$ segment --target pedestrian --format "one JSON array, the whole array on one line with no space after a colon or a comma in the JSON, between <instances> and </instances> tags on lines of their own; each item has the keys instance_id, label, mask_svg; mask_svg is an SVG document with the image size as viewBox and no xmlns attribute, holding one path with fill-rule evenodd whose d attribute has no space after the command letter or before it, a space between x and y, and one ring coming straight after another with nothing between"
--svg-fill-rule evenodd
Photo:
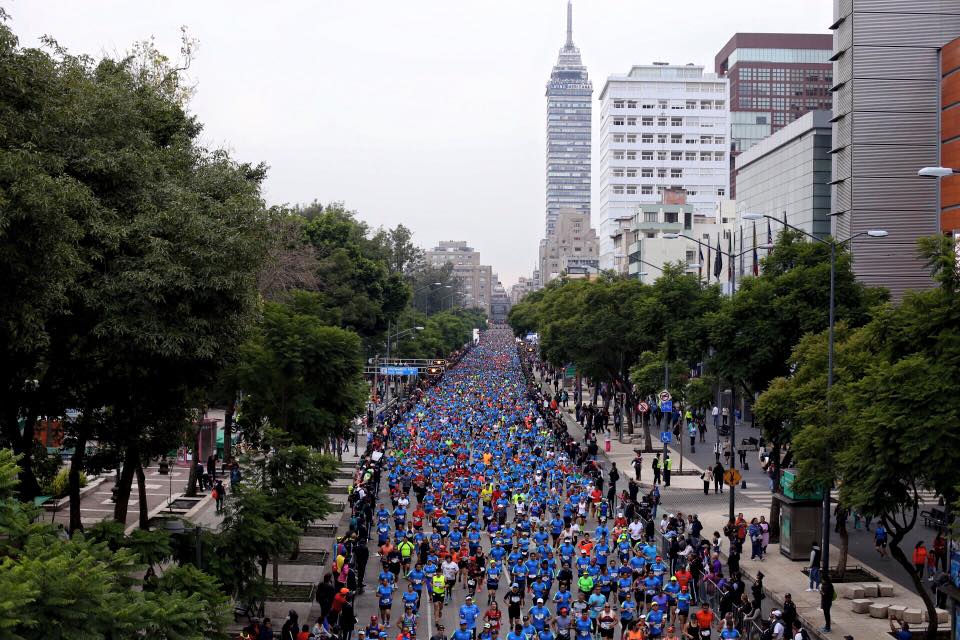
<instances>
[{"instance_id":1,"label":"pedestrian","mask_svg":"<svg viewBox=\"0 0 960 640\"><path fill-rule=\"evenodd\" d=\"M714 490L714 494L718 493L723 494L723 479L724 469L721 463L718 460L713 469Z\"/></svg>"},{"instance_id":2,"label":"pedestrian","mask_svg":"<svg viewBox=\"0 0 960 640\"><path fill-rule=\"evenodd\" d=\"M915 570L919 578L922 579L925 572L927 561L927 550L924 541L921 540L916 543L913 553L912 562Z\"/></svg>"},{"instance_id":3,"label":"pedestrian","mask_svg":"<svg viewBox=\"0 0 960 640\"><path fill-rule=\"evenodd\" d=\"M642 463L643 465L642 455L638 452L632 462L637 482L639 483L641 480Z\"/></svg>"},{"instance_id":4,"label":"pedestrian","mask_svg":"<svg viewBox=\"0 0 960 640\"><path fill-rule=\"evenodd\" d=\"M700 477L703 483L703 491L704 495L709 495L710 484L712 479L712 472L708 469L704 469Z\"/></svg>"},{"instance_id":5,"label":"pedestrian","mask_svg":"<svg viewBox=\"0 0 960 640\"><path fill-rule=\"evenodd\" d=\"M224 504L225 494L225 489L222 480L218 479L215 483L212 494L215 501L215 511L218 513L222 512Z\"/></svg>"},{"instance_id":6,"label":"pedestrian","mask_svg":"<svg viewBox=\"0 0 960 640\"><path fill-rule=\"evenodd\" d=\"M885 528L882 523L878 522L874 532L875 536L875 547L879 555L882 557L886 557L887 537L887 533ZM869 524L867 524L867 528L869 529Z\"/></svg>"},{"instance_id":7,"label":"pedestrian","mask_svg":"<svg viewBox=\"0 0 960 640\"><path fill-rule=\"evenodd\" d=\"M711 411L713 419L713 425L715 428L719 426L719 416L720 412L718 407L714 404Z\"/></svg>"},{"instance_id":8,"label":"pedestrian","mask_svg":"<svg viewBox=\"0 0 960 640\"><path fill-rule=\"evenodd\" d=\"M934 559L936 568L945 573L947 572L947 541L943 534L942 530L938 530L937 534L932 544L932 555Z\"/></svg>"},{"instance_id":9,"label":"pedestrian","mask_svg":"<svg viewBox=\"0 0 960 640\"><path fill-rule=\"evenodd\" d=\"M796 605L794 602L790 593L786 593L784 596L784 603L782 609L782 621L785 629L791 629L794 621L797 620L798 615Z\"/></svg>"},{"instance_id":10,"label":"pedestrian","mask_svg":"<svg viewBox=\"0 0 960 640\"><path fill-rule=\"evenodd\" d=\"M667 453L664 460L663 467L663 472L664 486L670 486L670 482L672 469L672 461L670 457L669 453Z\"/></svg>"},{"instance_id":11,"label":"pedestrian","mask_svg":"<svg viewBox=\"0 0 960 640\"><path fill-rule=\"evenodd\" d=\"M721 421L723 427L727 427L729 418L729 411L726 406L722 408L721 413L722 418Z\"/></svg>"},{"instance_id":12,"label":"pedestrian","mask_svg":"<svg viewBox=\"0 0 960 640\"><path fill-rule=\"evenodd\" d=\"M824 616L824 626L819 630L826 633L831 632L831 620L830 611L833 601L836 596L836 592L829 575L824 575L820 588L821 598L821 606Z\"/></svg>"},{"instance_id":13,"label":"pedestrian","mask_svg":"<svg viewBox=\"0 0 960 640\"><path fill-rule=\"evenodd\" d=\"M813 543L811 549L808 566L808 574L809 579L806 591L811 592L819 590L821 583L820 565L822 554L821 549L817 543Z\"/></svg>"},{"instance_id":14,"label":"pedestrian","mask_svg":"<svg viewBox=\"0 0 960 640\"><path fill-rule=\"evenodd\" d=\"M658 452L655 456L652 462L652 466L654 479L654 485L659 485L661 477L660 459L660 455Z\"/></svg>"},{"instance_id":15,"label":"pedestrian","mask_svg":"<svg viewBox=\"0 0 960 640\"><path fill-rule=\"evenodd\" d=\"M297 611L291 609L288 612L288 616L281 629L280 640L295 640L300 628Z\"/></svg>"},{"instance_id":16,"label":"pedestrian","mask_svg":"<svg viewBox=\"0 0 960 640\"><path fill-rule=\"evenodd\" d=\"M350 640L356 625L357 620L355 614L353 599L352 597L345 602L341 608L338 620L338 625L340 629L340 636L341 640Z\"/></svg>"}]
</instances>

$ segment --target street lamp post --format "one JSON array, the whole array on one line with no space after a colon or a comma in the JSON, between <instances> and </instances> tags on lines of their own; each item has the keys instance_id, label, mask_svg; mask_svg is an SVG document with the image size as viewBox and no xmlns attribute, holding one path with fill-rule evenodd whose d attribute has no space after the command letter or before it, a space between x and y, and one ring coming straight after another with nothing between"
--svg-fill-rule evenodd
<instances>
[{"instance_id":1,"label":"street lamp post","mask_svg":"<svg viewBox=\"0 0 960 640\"><path fill-rule=\"evenodd\" d=\"M736 383L732 380L731 389L731 401L730 414L731 418L730 439L730 470L736 469ZM736 270L733 266L733 260L753 250L753 248L734 254L723 251L717 246L716 251L721 255L726 256L730 262L731 284L731 298L736 290ZM728 515L730 520L735 519L735 484L731 484L729 494L729 506ZM711 246L693 237L678 233L664 233L663 237L667 239L674 239L682 237L703 246Z\"/></svg>"},{"instance_id":2,"label":"street lamp post","mask_svg":"<svg viewBox=\"0 0 960 640\"><path fill-rule=\"evenodd\" d=\"M412 296L415 310L417 307L417 294L423 291L437 287L442 286L442 282L435 282L426 285L415 290Z\"/></svg>"},{"instance_id":3,"label":"street lamp post","mask_svg":"<svg viewBox=\"0 0 960 640\"><path fill-rule=\"evenodd\" d=\"M385 406L388 406L390 401L391 383L391 377L388 372L386 376ZM388 331L386 349L386 366L390 367L391 336L390 331L390 325L388 325ZM402 335L416 331L421 331L425 328L421 326L415 326L411 328L397 333L393 335L394 340L398 340Z\"/></svg>"},{"instance_id":4,"label":"street lamp post","mask_svg":"<svg viewBox=\"0 0 960 640\"><path fill-rule=\"evenodd\" d=\"M869 230L857 233L840 242L833 240L826 240L782 220L766 214L750 213L743 213L742 218L746 220L756 220L764 218L775 221L810 238L815 241L830 246L830 278L828 324L828 360L827 383L827 425L829 430L832 421L831 404L831 393L833 377L835 310L835 288L836 254L837 248L852 242L856 238L865 236L875 238L887 237L888 232L884 230ZM831 500L830 495L831 487L823 487L822 508L821 555L823 575L829 576L829 546L831 513L830 515Z\"/></svg>"}]
</instances>

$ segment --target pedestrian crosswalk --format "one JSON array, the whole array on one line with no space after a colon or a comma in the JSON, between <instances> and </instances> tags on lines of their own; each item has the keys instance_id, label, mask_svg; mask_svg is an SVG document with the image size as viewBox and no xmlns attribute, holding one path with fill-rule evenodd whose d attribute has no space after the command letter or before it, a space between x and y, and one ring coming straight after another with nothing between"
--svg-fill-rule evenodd
<instances>
[{"instance_id":1,"label":"pedestrian crosswalk","mask_svg":"<svg viewBox=\"0 0 960 640\"><path fill-rule=\"evenodd\" d=\"M738 487L736 491L737 498L748 498L760 505L770 506L772 500L772 493L765 487L742 489ZM939 499L935 491L920 491L918 503L922 505L936 505ZM839 498L839 491L833 490L831 493L831 498L835 503Z\"/></svg>"}]
</instances>

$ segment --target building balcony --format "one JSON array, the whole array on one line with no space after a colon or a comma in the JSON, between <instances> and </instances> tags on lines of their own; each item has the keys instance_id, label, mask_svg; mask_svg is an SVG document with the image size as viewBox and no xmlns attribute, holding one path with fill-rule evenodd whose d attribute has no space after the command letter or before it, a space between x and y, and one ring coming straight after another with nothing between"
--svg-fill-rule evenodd
<instances>
[{"instance_id":1,"label":"building balcony","mask_svg":"<svg viewBox=\"0 0 960 640\"><path fill-rule=\"evenodd\" d=\"M628 245L627 252L628 256L638 255L641 249L641 242L637 241Z\"/></svg>"}]
</instances>

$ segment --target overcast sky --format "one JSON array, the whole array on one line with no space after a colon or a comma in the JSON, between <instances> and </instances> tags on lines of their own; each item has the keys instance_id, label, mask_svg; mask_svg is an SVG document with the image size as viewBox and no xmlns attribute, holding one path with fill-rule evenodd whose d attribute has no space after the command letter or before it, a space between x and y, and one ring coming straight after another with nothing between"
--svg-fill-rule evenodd
<instances>
[{"instance_id":1,"label":"overcast sky","mask_svg":"<svg viewBox=\"0 0 960 640\"><path fill-rule=\"evenodd\" d=\"M441 239L467 239L508 286L532 270L545 224L545 83L565 38L565 0L274 0L270 2L239 0L7 0L4 5L22 45L36 46L40 35L49 34L74 53L123 53L136 41L154 36L162 51L177 54L181 24L201 43L189 75L198 87L191 108L204 124L204 143L229 148L237 159L271 166L264 193L270 204L342 200L372 226L406 224L422 247L434 246ZM714 56L735 31L827 33L832 15L832 0L574 0L574 34L598 96L607 75L627 72L631 65L661 61L703 64L712 72Z\"/></svg>"}]
</instances>

